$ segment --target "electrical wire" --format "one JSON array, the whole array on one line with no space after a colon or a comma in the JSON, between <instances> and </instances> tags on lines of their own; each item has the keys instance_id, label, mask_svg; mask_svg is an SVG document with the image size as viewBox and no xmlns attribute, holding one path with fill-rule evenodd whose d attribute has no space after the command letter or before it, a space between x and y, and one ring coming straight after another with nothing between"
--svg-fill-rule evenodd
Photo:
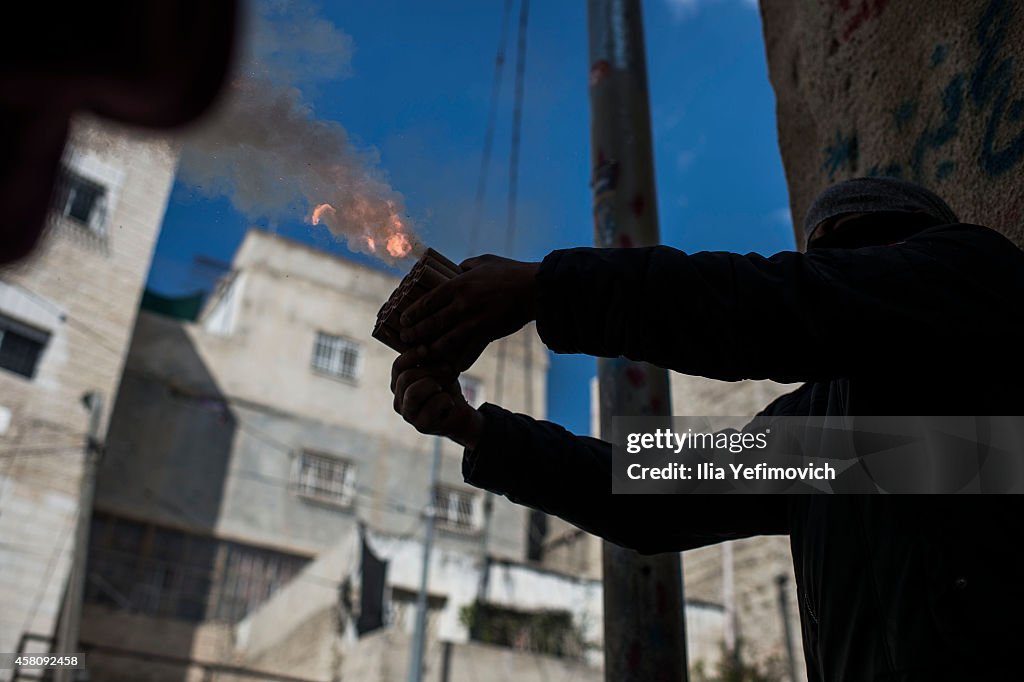
<instances>
[{"instance_id":1,"label":"electrical wire","mask_svg":"<svg viewBox=\"0 0 1024 682\"><path fill-rule=\"evenodd\" d=\"M506 234L504 254L507 258L514 255L517 223L518 183L523 104L525 85L527 38L527 29L529 9L529 0L521 0L517 39L515 90L509 164L509 183L507 199ZM508 336L499 342L495 381L495 397L497 402L502 401L504 390L504 378L508 352Z\"/></svg>"},{"instance_id":2,"label":"electrical wire","mask_svg":"<svg viewBox=\"0 0 1024 682\"><path fill-rule=\"evenodd\" d=\"M243 421L237 420L234 425L239 431L245 433L269 447L285 455L291 456L301 449L290 445ZM354 485L355 489L378 502L378 508L383 508L400 513L409 513L410 508L402 502L388 499L384 492L365 485ZM293 483L289 480L275 477L270 477L260 472L249 470L237 469L234 471L250 477L262 477L267 484L273 478L275 486L292 488ZM203 403L209 399L179 391L175 395L176 399L192 404ZM231 399L220 397L220 401L227 406ZM158 382L159 378L149 377Z\"/></svg>"},{"instance_id":3,"label":"electrical wire","mask_svg":"<svg viewBox=\"0 0 1024 682\"><path fill-rule=\"evenodd\" d=\"M70 536L70 531L76 524L78 516L81 512L80 508L77 513L70 515L61 531L61 534L55 543L43 574L43 578L33 600L33 605L20 632L24 633L29 632L50 582L58 558L63 551Z\"/></svg>"},{"instance_id":4,"label":"electrical wire","mask_svg":"<svg viewBox=\"0 0 1024 682\"><path fill-rule=\"evenodd\" d=\"M467 247L466 257L476 256L482 217L497 117L498 104L503 76L509 19L514 0L505 0L499 42L496 52L495 68L484 140L473 215Z\"/></svg>"},{"instance_id":5,"label":"electrical wire","mask_svg":"<svg viewBox=\"0 0 1024 682\"><path fill-rule=\"evenodd\" d=\"M18 459L24 457L30 457L54 455L59 454L70 454L73 452L77 452L81 453L83 449L83 443L62 445L54 444L25 446L4 450L0 450L0 460L5 460Z\"/></svg>"},{"instance_id":6,"label":"electrical wire","mask_svg":"<svg viewBox=\"0 0 1024 682\"><path fill-rule=\"evenodd\" d=\"M10 286L15 286L35 301L48 308L58 316L62 322L93 338L102 347L117 356L124 354L124 349L120 350L114 347L115 343L100 332L94 329L86 323L79 320L43 296L20 284L11 283Z\"/></svg>"}]
</instances>

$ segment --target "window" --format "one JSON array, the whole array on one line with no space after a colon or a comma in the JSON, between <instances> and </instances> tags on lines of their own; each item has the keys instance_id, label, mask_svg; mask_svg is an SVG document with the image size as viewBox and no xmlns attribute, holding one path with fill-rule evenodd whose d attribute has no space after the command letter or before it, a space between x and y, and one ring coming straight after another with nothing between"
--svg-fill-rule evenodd
<instances>
[{"instance_id":1,"label":"window","mask_svg":"<svg viewBox=\"0 0 1024 682\"><path fill-rule=\"evenodd\" d=\"M400 587L392 586L387 612L387 625L399 631L412 635L415 628L418 596L418 592L404 589ZM442 612L447 604L447 597L434 594L427 594L427 623L428 641L436 637Z\"/></svg>"},{"instance_id":2,"label":"window","mask_svg":"<svg viewBox=\"0 0 1024 682\"><path fill-rule=\"evenodd\" d=\"M312 367L316 370L337 377L353 380L357 378L361 357L359 344L353 341L321 332L317 332L312 361Z\"/></svg>"},{"instance_id":3,"label":"window","mask_svg":"<svg viewBox=\"0 0 1024 682\"><path fill-rule=\"evenodd\" d=\"M59 182L55 208L62 215L100 235L105 235L107 193L104 186L65 167Z\"/></svg>"},{"instance_id":4,"label":"window","mask_svg":"<svg viewBox=\"0 0 1024 682\"><path fill-rule=\"evenodd\" d=\"M204 620L206 616L217 543L215 539L97 513L92 519L85 600L139 613L196 622Z\"/></svg>"},{"instance_id":5,"label":"window","mask_svg":"<svg viewBox=\"0 0 1024 682\"><path fill-rule=\"evenodd\" d=\"M479 379L465 375L459 375L459 382L464 396L469 405L475 408L480 406L483 401L483 393L482 384Z\"/></svg>"},{"instance_id":6,"label":"window","mask_svg":"<svg viewBox=\"0 0 1024 682\"><path fill-rule=\"evenodd\" d=\"M298 574L309 561L303 558L270 550L223 541L221 549L223 553L223 569L218 582L218 599L214 613L216 619L235 623L241 620Z\"/></svg>"},{"instance_id":7,"label":"window","mask_svg":"<svg viewBox=\"0 0 1024 682\"><path fill-rule=\"evenodd\" d=\"M85 598L86 602L153 616L195 622L212 619L237 622L261 604L302 570L309 560L299 556L227 541L96 512L92 517Z\"/></svg>"},{"instance_id":8,"label":"window","mask_svg":"<svg viewBox=\"0 0 1024 682\"><path fill-rule=\"evenodd\" d=\"M477 506L477 495L471 492L443 486L439 486L434 489L433 503L435 518L439 526L451 529L465 531L475 531L481 526Z\"/></svg>"},{"instance_id":9,"label":"window","mask_svg":"<svg viewBox=\"0 0 1024 682\"><path fill-rule=\"evenodd\" d=\"M0 314L0 368L4 369L28 378L34 378L39 360L49 338L49 333L34 328Z\"/></svg>"},{"instance_id":10,"label":"window","mask_svg":"<svg viewBox=\"0 0 1024 682\"><path fill-rule=\"evenodd\" d=\"M544 512L537 510L529 510L528 523L527 552L527 559L531 561L542 561L544 557L545 542L548 534L548 516Z\"/></svg>"},{"instance_id":11,"label":"window","mask_svg":"<svg viewBox=\"0 0 1024 682\"><path fill-rule=\"evenodd\" d=\"M355 490L355 469L352 463L332 456L308 451L301 451L295 473L294 482L297 493L304 496L346 506L352 503Z\"/></svg>"},{"instance_id":12,"label":"window","mask_svg":"<svg viewBox=\"0 0 1024 682\"><path fill-rule=\"evenodd\" d=\"M521 611L504 606L477 601L463 610L461 619L468 627L471 640L528 652L573 659L582 659L585 647L583 631L574 621L571 613L564 610Z\"/></svg>"}]
</instances>

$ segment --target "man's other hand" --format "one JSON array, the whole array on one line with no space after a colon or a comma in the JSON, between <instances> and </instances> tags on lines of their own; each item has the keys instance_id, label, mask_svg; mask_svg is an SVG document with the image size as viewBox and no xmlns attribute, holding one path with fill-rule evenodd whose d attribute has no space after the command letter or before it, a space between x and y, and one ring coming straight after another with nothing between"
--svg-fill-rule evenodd
<instances>
[{"instance_id":1,"label":"man's other hand","mask_svg":"<svg viewBox=\"0 0 1024 682\"><path fill-rule=\"evenodd\" d=\"M460 266L466 271L429 292L411 305L401 318L401 339L407 343L428 344L431 357L441 358L459 372L469 368L490 342L516 332L535 317L536 276L540 263L517 261L491 255L484 255L464 261Z\"/></svg>"},{"instance_id":2,"label":"man's other hand","mask_svg":"<svg viewBox=\"0 0 1024 682\"><path fill-rule=\"evenodd\" d=\"M392 368L391 389L394 395L394 410L421 433L445 436L466 447L473 448L477 445L483 428L483 416L468 404L463 395L458 380L458 373L450 365L428 364L426 349L420 346L401 355L395 361Z\"/></svg>"}]
</instances>

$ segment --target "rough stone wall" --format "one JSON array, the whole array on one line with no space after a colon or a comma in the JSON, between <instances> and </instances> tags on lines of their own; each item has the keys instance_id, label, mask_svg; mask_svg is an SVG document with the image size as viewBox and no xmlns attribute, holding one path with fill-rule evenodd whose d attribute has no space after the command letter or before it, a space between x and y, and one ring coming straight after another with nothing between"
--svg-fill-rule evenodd
<instances>
[{"instance_id":1,"label":"rough stone wall","mask_svg":"<svg viewBox=\"0 0 1024 682\"><path fill-rule=\"evenodd\" d=\"M770 78L777 98L778 132L798 242L804 213L816 194L832 182L863 175L897 176L928 186L945 198L965 222L986 224L1024 245L1024 192L1019 190L1024 166L1024 66L1020 59L1024 46L1024 6L1012 0L762 0L761 7Z\"/></svg>"}]
</instances>

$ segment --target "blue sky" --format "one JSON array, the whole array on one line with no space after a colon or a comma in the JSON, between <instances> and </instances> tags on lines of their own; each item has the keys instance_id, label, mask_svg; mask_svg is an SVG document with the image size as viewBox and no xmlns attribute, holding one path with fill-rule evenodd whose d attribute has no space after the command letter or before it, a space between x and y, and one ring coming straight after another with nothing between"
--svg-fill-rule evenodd
<instances>
[{"instance_id":1,"label":"blue sky","mask_svg":"<svg viewBox=\"0 0 1024 682\"><path fill-rule=\"evenodd\" d=\"M294 79L317 118L340 122L357 148L376 152L375 166L405 198L407 209L425 240L456 260L463 258L469 233L504 0L377 1L303 4L305 16L318 15L347 39L343 68L319 70L314 77ZM773 94L768 82L760 20L751 0L648 0L644 6L662 242L687 251L724 250L769 254L794 247L787 193L776 139ZM513 253L504 254L507 171L511 122L514 43L512 26L479 250L537 261L552 249L591 245L593 237L590 212L586 18L584 1L531 2L520 167L518 225ZM228 262L249 225L260 225L335 253L352 254L325 230L305 224L301 212L289 217L242 214L225 196L210 196L180 179L175 185L147 285L161 293L178 294L209 286L213 274L194 263L196 254ZM576 432L589 431L588 380L596 367L593 358L553 355L549 383L549 417ZM296 60L296 69L316 70L315 60Z\"/></svg>"}]
</instances>

